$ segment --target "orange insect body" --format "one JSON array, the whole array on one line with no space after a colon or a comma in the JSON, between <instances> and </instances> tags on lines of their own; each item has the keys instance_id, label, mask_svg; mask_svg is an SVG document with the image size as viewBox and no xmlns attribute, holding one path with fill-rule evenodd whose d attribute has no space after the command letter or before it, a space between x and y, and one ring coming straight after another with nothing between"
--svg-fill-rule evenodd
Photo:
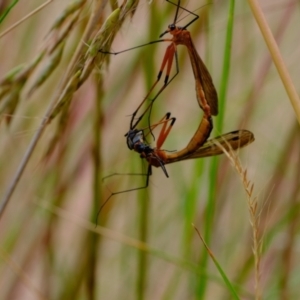
<instances>
[{"instance_id":1,"label":"orange insect body","mask_svg":"<svg viewBox=\"0 0 300 300\"><path fill-rule=\"evenodd\" d=\"M168 113L161 121L153 126L154 127L163 124L162 128L157 141L157 147L153 148L144 142L144 134L143 130L134 130L130 131L127 137L127 144L130 145L130 149L139 153L141 157L147 160L149 166L161 167L168 178L168 175L164 165L188 159L192 159L219 155L223 153L222 149L216 145L215 141L219 142L227 151L231 149L236 150L245 146L253 142L254 140L254 136L249 130L240 130L231 132L215 138L208 141L204 132L209 133L211 125L209 119L203 118L203 119L194 136L185 148L179 151L174 152L170 152L161 149L162 145L169 133L175 121L175 118L169 119L170 114ZM196 138L197 135L201 135L202 140ZM168 127L166 126L171 121Z\"/></svg>"},{"instance_id":2,"label":"orange insect body","mask_svg":"<svg viewBox=\"0 0 300 300\"><path fill-rule=\"evenodd\" d=\"M234 131L213 139L207 140L211 131L212 125L211 117L204 116L199 126L194 135L186 147L179 151L171 152L161 149L162 146L170 132L176 120L175 118L170 118L170 113L167 113L160 121L149 128L151 130L160 125L162 126L157 142L157 146L154 148L145 143L144 130L130 130L127 135L127 144L130 149L139 153L141 157L147 160L149 166L160 167L162 168L166 176L168 176L165 166L167 164L184 160L204 157L222 154L224 152L213 141L217 141L227 150L231 149L235 150L243 147L253 142L254 138L253 134L249 131L245 130Z\"/></svg>"},{"instance_id":3,"label":"orange insect body","mask_svg":"<svg viewBox=\"0 0 300 300\"><path fill-rule=\"evenodd\" d=\"M139 153L141 158L146 159L148 163L148 170L147 174L134 174L137 175L146 175L146 181L144 186L122 191L112 193L106 201L101 206L100 211L112 196L122 193L146 188L149 183L149 178L152 173L151 167L161 167L166 176L169 177L164 165L184 160L206 157L222 154L224 150L235 150L246 146L254 141L254 136L249 130L240 130L231 132L215 138L208 140L213 127L212 116L218 115L218 96L209 72L197 52L189 31L186 28L200 17L191 12L196 17L183 27L177 27L175 24L177 20L179 8L188 11L180 5L180 0L178 0L174 21L160 37L168 33L172 35L172 39L162 39L115 53L102 51L102 53L117 54L147 45L162 42L172 42L167 48L156 80L148 93L132 115L130 123L130 129L126 134L129 149ZM188 52L195 80L196 95L198 103L204 114L198 128L186 147L179 151L167 151L162 149L162 146L170 132L176 119L170 117L170 113L167 113L161 121L153 125L150 125L150 116L148 129L152 135L152 130L159 125L163 125L157 140L157 146L153 148L145 142L144 130L135 129L147 112L151 110L154 102L160 94L179 72L177 53L177 45L183 45L187 47ZM166 73L164 83L158 92L138 118L135 117L143 105L147 100L159 81L166 67ZM174 57L176 61L176 74L169 80ZM171 4L175 4L168 0Z\"/></svg>"},{"instance_id":4,"label":"orange insect body","mask_svg":"<svg viewBox=\"0 0 300 300\"><path fill-rule=\"evenodd\" d=\"M188 51L195 79L196 87L196 94L199 105L207 116L214 115L218 115L218 100L217 93L213 84L213 82L209 72L206 67L196 50L189 31L181 27L177 27L172 23L168 28L168 30L164 33L169 33L174 37L169 41L173 42L168 47L166 52L165 59L171 58L172 61L176 50L176 45L182 45L186 46Z\"/></svg>"}]
</instances>

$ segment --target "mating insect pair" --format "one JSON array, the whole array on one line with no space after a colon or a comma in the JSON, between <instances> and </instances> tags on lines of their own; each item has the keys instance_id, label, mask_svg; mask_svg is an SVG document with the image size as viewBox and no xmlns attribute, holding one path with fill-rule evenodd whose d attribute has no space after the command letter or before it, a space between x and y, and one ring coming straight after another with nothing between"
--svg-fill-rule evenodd
<instances>
[{"instance_id":1,"label":"mating insect pair","mask_svg":"<svg viewBox=\"0 0 300 300\"><path fill-rule=\"evenodd\" d=\"M224 149L228 151L232 150L236 150L254 142L254 136L249 130L241 130L233 131L211 139L206 138L209 127L208 128L204 117L195 133L186 147L179 151L168 151L161 149L172 128L176 120L169 112L157 123L148 128L130 130L126 135L127 145L129 149L139 153L141 158L146 160L148 164L148 169L146 174L138 174L146 176L145 184L140 187L121 191L113 192L110 195L101 206L100 211L103 207L114 195L137 190L147 188L149 183L149 179L152 174L152 166L161 168L166 176L169 177L165 165L176 162L192 159L214 156L222 154ZM146 136L158 126L162 127L158 136L155 149L146 142ZM144 133L147 129L147 134Z\"/></svg>"},{"instance_id":2,"label":"mating insect pair","mask_svg":"<svg viewBox=\"0 0 300 300\"><path fill-rule=\"evenodd\" d=\"M203 118L196 132L186 147L179 151L167 151L162 149L163 144L170 132L176 120L174 117L170 118L171 114L167 113L162 120L150 127L148 133L156 127L160 125L163 126L157 140L156 147L152 148L149 144L145 142L145 130L139 130L137 129L129 131L126 135L128 148L140 154L141 158L147 159L148 165L148 174L152 175L151 166L161 167L166 176L169 177L164 165L185 160L213 156L218 155L223 153L222 147L226 150L235 150L243 147L254 141L254 136L249 130L239 130L227 133L209 140L207 134L210 128L206 126L205 118ZM216 145L221 144L221 147Z\"/></svg>"},{"instance_id":3,"label":"mating insect pair","mask_svg":"<svg viewBox=\"0 0 300 300\"><path fill-rule=\"evenodd\" d=\"M102 53L113 54L119 54L130 50L160 42L171 42L167 48L156 80L150 90L132 115L129 131L126 135L128 148L139 153L141 157L147 160L148 164L148 170L145 185L141 187L132 190L144 188L148 187L149 177L152 173L152 166L160 167L168 178L168 174L165 165L171 163L188 159L217 155L224 152L214 143L217 141L226 149L232 148L234 150L245 146L254 141L254 136L250 131L244 130L234 131L212 139L208 140L213 127L212 116L218 115L218 100L217 93L210 75L206 67L202 61L195 47L190 34L190 32L186 29L200 17L180 6L180 0L176 4L168 0L166 1L176 6L176 10L173 23L169 25L167 30L160 35L160 39L155 41L118 52L101 51ZM177 49L177 45L183 45L187 48L195 80L196 97L199 105L204 113L197 130L186 147L179 151L169 152L161 149L175 122L175 118L172 118L169 112L158 122L152 125L150 120L151 110L154 102L161 93L178 74L179 72ZM162 126L157 142L156 148L152 148L149 144L145 142L145 130L148 129L151 134L153 129L158 126ZM179 8L192 14L195 17L183 27L176 26L179 12ZM147 106L146 102L160 80L165 69L166 73L163 85L152 99ZM143 129L137 129L138 125L148 112L148 127ZM175 75L170 78L174 57L176 69ZM146 103L146 109L137 117L136 117L140 110ZM171 34L173 38L168 38L161 39L167 33ZM119 191L111 194L110 198L114 195L125 191Z\"/></svg>"}]
</instances>

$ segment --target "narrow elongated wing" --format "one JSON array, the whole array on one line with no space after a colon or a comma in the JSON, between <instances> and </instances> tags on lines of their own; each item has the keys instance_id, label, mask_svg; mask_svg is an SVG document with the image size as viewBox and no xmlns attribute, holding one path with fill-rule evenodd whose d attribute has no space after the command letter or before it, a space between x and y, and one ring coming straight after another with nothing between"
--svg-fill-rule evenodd
<instances>
[{"instance_id":1,"label":"narrow elongated wing","mask_svg":"<svg viewBox=\"0 0 300 300\"><path fill-rule=\"evenodd\" d=\"M223 150L218 146L216 145L216 141L219 143L228 151L231 149L234 150L244 147L251 143L255 140L253 133L247 130L236 130L238 131L233 131L214 138L210 139L204 144L194 152L186 156L182 157L178 159L175 159L167 163L171 163L188 159L193 159L213 156L223 154Z\"/></svg>"}]
</instances>

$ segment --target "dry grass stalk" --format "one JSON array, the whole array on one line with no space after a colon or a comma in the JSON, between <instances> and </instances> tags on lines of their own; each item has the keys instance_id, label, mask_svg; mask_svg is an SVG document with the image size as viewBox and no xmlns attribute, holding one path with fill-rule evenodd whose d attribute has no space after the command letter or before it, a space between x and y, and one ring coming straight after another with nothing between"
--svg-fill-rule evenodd
<instances>
[{"instance_id":1,"label":"dry grass stalk","mask_svg":"<svg viewBox=\"0 0 300 300\"><path fill-rule=\"evenodd\" d=\"M82 72L86 74L81 77L79 83L77 75L81 74L82 70L86 70L85 65L90 55L84 55L84 50L83 45L80 44L72 59L64 76L61 81L61 84L46 110L45 116L29 145L27 150L6 192L0 206L0 216L1 216L18 183L21 176L38 142L50 120L57 116L60 113L61 109L68 109L73 97L73 94L88 77L93 69L93 68L88 68L88 72ZM103 41L102 45L96 44L100 47L92 50L92 57L100 56L102 63L105 59L104 55L98 55L98 50L109 47L116 33L127 15L131 13L135 10L137 1L127 3L123 3L116 14L114 10L101 27L106 30L98 31L103 34L101 41ZM87 26L86 30L82 39L83 41L94 40L99 40L92 35L95 33L95 24L98 24L101 19L102 13L106 2L95 2L94 7L95 12L91 16L90 21ZM73 28L74 22L70 21L72 26L67 26L67 30L63 31L69 33L61 35L65 38L70 32L71 28ZM59 43L54 43L56 46L64 40L59 39ZM82 61L82 57L86 57L86 60ZM62 14L65 16L69 16L69 14ZM62 24L64 22L58 22L58 24ZM83 10L80 5L81 13ZM94 63L92 67L96 66Z\"/></svg>"},{"instance_id":2,"label":"dry grass stalk","mask_svg":"<svg viewBox=\"0 0 300 300\"><path fill-rule=\"evenodd\" d=\"M262 10L257 0L248 0L250 6L253 14L260 29L264 39L268 47L274 63L276 67L281 80L285 88L292 106L294 110L299 123L300 123L300 99L297 92L287 68L271 30L269 26Z\"/></svg>"},{"instance_id":3,"label":"dry grass stalk","mask_svg":"<svg viewBox=\"0 0 300 300\"><path fill-rule=\"evenodd\" d=\"M261 242L259 228L259 224L260 214L257 209L258 205L257 196L253 196L254 185L248 178L247 173L247 169L244 169L238 156L232 149L228 144L229 151L217 141L214 141L216 145L221 148L225 155L227 156L239 175L242 181L244 189L246 193L247 197L247 201L250 218L250 222L252 229L253 244L252 249L254 257L255 269L255 299L257 300L261 299L260 278L260 271L261 249Z\"/></svg>"}]
</instances>

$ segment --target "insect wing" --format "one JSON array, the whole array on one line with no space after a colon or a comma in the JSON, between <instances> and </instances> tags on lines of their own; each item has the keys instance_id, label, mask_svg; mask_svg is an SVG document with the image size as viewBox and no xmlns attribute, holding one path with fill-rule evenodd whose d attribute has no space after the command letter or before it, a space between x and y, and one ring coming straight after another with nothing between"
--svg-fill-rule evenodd
<instances>
[{"instance_id":1,"label":"insect wing","mask_svg":"<svg viewBox=\"0 0 300 300\"><path fill-rule=\"evenodd\" d=\"M221 147L217 146L216 143L217 142L228 151L231 149L236 150L246 146L254 141L254 137L253 133L247 130L237 130L239 131L234 131L209 140L203 145L193 153L173 161L172 162L180 161L182 160L200 158L214 156L219 155L224 153Z\"/></svg>"}]
</instances>

